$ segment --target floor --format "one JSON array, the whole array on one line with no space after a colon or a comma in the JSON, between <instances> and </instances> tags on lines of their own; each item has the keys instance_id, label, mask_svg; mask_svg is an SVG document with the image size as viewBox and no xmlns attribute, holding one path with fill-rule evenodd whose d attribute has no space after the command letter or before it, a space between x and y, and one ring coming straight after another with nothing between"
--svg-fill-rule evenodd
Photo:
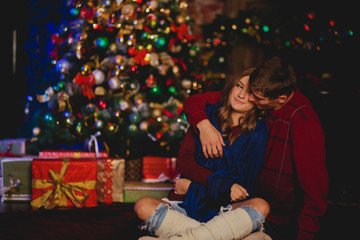
<instances>
[{"instance_id":1,"label":"floor","mask_svg":"<svg viewBox=\"0 0 360 240\"><path fill-rule=\"evenodd\" d=\"M82 209L61 210L57 209L49 210L32 210L28 202L0 202L0 228L2 233L9 233L14 237L8 239L36 239L36 240L48 238L55 239L72 239L72 236L77 239L122 239L131 240L147 234L138 230L138 225L141 223L133 211L133 204L125 204L121 203L109 205L100 205L94 208ZM360 214L360 205L330 202L328 209L322 220L322 227L319 232L316 240L335 239L352 239L356 236L359 222L358 217ZM126 236L126 238L118 237L120 236ZM68 234L73 231L73 235Z\"/></svg>"}]
</instances>

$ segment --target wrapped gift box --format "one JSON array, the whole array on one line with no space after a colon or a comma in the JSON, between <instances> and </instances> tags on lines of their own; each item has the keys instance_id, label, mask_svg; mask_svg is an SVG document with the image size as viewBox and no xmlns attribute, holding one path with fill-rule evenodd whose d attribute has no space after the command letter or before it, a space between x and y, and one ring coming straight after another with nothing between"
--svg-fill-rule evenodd
<instances>
[{"instance_id":1,"label":"wrapped gift box","mask_svg":"<svg viewBox=\"0 0 360 240\"><path fill-rule=\"evenodd\" d=\"M173 183L163 182L147 182L138 181L134 182L125 182L124 187L124 202L127 203L134 203L140 198L144 196L149 196L157 198L166 198L173 187Z\"/></svg>"},{"instance_id":2,"label":"wrapped gift box","mask_svg":"<svg viewBox=\"0 0 360 240\"><path fill-rule=\"evenodd\" d=\"M12 157L1 159L1 163L2 177L3 179L1 187L3 193L1 197L3 201L26 201L31 200L32 187L31 183L31 167L32 161L35 156L27 155L28 156L16 157ZM12 188L10 192L5 190L10 189L8 188Z\"/></svg>"},{"instance_id":3,"label":"wrapped gift box","mask_svg":"<svg viewBox=\"0 0 360 240\"><path fill-rule=\"evenodd\" d=\"M142 159L140 158L136 159L126 159L125 164L125 181L141 181L142 179Z\"/></svg>"},{"instance_id":4,"label":"wrapped gift box","mask_svg":"<svg viewBox=\"0 0 360 240\"><path fill-rule=\"evenodd\" d=\"M125 159L118 159L108 158L108 152L99 152L99 158L96 158L96 153L94 152L79 151L59 150L46 150L39 152L39 158L45 159L62 158L70 158L87 159L91 158L97 160L98 164L97 176L96 185L97 197L99 202L104 202L109 204L113 202L123 202L123 189L125 169Z\"/></svg>"},{"instance_id":5,"label":"wrapped gift box","mask_svg":"<svg viewBox=\"0 0 360 240\"><path fill-rule=\"evenodd\" d=\"M0 153L4 153L9 152L18 155L25 155L26 153L26 144L28 143L29 139L21 138L17 139L4 139L0 140Z\"/></svg>"},{"instance_id":6,"label":"wrapped gift box","mask_svg":"<svg viewBox=\"0 0 360 240\"><path fill-rule=\"evenodd\" d=\"M39 158L95 158L97 153L93 152L81 151L69 150L44 150L39 152ZM100 151L98 157L101 158L106 158L108 157L108 153L106 152Z\"/></svg>"},{"instance_id":7,"label":"wrapped gift box","mask_svg":"<svg viewBox=\"0 0 360 240\"><path fill-rule=\"evenodd\" d=\"M103 159L98 159L97 181L96 184L97 197L99 202L104 202L108 204L115 202L123 202L124 200L123 194L125 167L125 159L119 159L105 158Z\"/></svg>"},{"instance_id":8,"label":"wrapped gift box","mask_svg":"<svg viewBox=\"0 0 360 240\"><path fill-rule=\"evenodd\" d=\"M97 194L96 190L97 168L98 164L96 159L77 159L73 158L57 159L45 159L35 158L32 162L32 199L31 204L34 209L42 207L49 209L56 207L92 207L97 206Z\"/></svg>"},{"instance_id":9,"label":"wrapped gift box","mask_svg":"<svg viewBox=\"0 0 360 240\"><path fill-rule=\"evenodd\" d=\"M168 180L172 180L177 176L180 174L176 171L176 158L161 157L155 156L144 156L142 162L142 169L143 181L148 182L160 182Z\"/></svg>"},{"instance_id":10,"label":"wrapped gift box","mask_svg":"<svg viewBox=\"0 0 360 240\"><path fill-rule=\"evenodd\" d=\"M3 173L2 169L2 165L1 163L3 159L11 158L13 159L18 158L23 156L19 155L15 155L11 153L7 153L9 152L2 154L0 154L0 176L1 178Z\"/></svg>"}]
</instances>

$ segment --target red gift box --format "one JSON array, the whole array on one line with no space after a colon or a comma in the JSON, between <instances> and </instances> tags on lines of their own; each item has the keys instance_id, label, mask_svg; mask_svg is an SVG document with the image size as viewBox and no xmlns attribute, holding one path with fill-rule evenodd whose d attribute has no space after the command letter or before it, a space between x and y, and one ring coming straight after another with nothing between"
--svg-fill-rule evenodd
<instances>
[{"instance_id":1,"label":"red gift box","mask_svg":"<svg viewBox=\"0 0 360 240\"><path fill-rule=\"evenodd\" d=\"M39 152L39 158L95 158L97 153L93 152L81 151L69 150L44 150ZM98 157L101 158L106 158L108 157L108 153L106 152L100 151Z\"/></svg>"},{"instance_id":2,"label":"red gift box","mask_svg":"<svg viewBox=\"0 0 360 240\"><path fill-rule=\"evenodd\" d=\"M34 209L42 207L49 209L56 207L92 207L97 206L96 179L97 179L97 168L98 164L96 159L41 159L35 158L32 162L32 199L31 204Z\"/></svg>"},{"instance_id":3,"label":"red gift box","mask_svg":"<svg viewBox=\"0 0 360 240\"><path fill-rule=\"evenodd\" d=\"M142 162L143 166L142 167L143 181L148 182L162 182L168 180L172 181L175 177L179 175L179 172L176 171L176 158L163 157L153 156L144 156Z\"/></svg>"}]
</instances>

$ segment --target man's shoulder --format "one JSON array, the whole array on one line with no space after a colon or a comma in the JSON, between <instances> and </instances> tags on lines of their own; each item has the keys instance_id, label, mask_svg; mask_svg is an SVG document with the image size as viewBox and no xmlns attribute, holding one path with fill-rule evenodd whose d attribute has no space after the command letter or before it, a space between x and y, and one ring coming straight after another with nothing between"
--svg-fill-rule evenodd
<instances>
[{"instance_id":1,"label":"man's shoulder","mask_svg":"<svg viewBox=\"0 0 360 240\"><path fill-rule=\"evenodd\" d=\"M301 121L306 121L313 120L318 121L318 117L309 99L304 95L299 91L301 90L296 89L295 93L292 99L287 103L286 110L286 114L288 119L294 121L294 120Z\"/></svg>"}]
</instances>

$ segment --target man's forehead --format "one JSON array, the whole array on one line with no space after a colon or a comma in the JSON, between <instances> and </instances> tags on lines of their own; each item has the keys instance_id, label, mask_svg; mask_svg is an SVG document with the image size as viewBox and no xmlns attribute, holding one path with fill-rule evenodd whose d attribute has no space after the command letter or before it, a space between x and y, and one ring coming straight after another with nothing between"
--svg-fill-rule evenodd
<instances>
[{"instance_id":1,"label":"man's forehead","mask_svg":"<svg viewBox=\"0 0 360 240\"><path fill-rule=\"evenodd\" d=\"M257 97L258 98L262 99L266 99L266 97L264 97L262 93L255 88L254 87L250 86L251 93Z\"/></svg>"}]
</instances>

